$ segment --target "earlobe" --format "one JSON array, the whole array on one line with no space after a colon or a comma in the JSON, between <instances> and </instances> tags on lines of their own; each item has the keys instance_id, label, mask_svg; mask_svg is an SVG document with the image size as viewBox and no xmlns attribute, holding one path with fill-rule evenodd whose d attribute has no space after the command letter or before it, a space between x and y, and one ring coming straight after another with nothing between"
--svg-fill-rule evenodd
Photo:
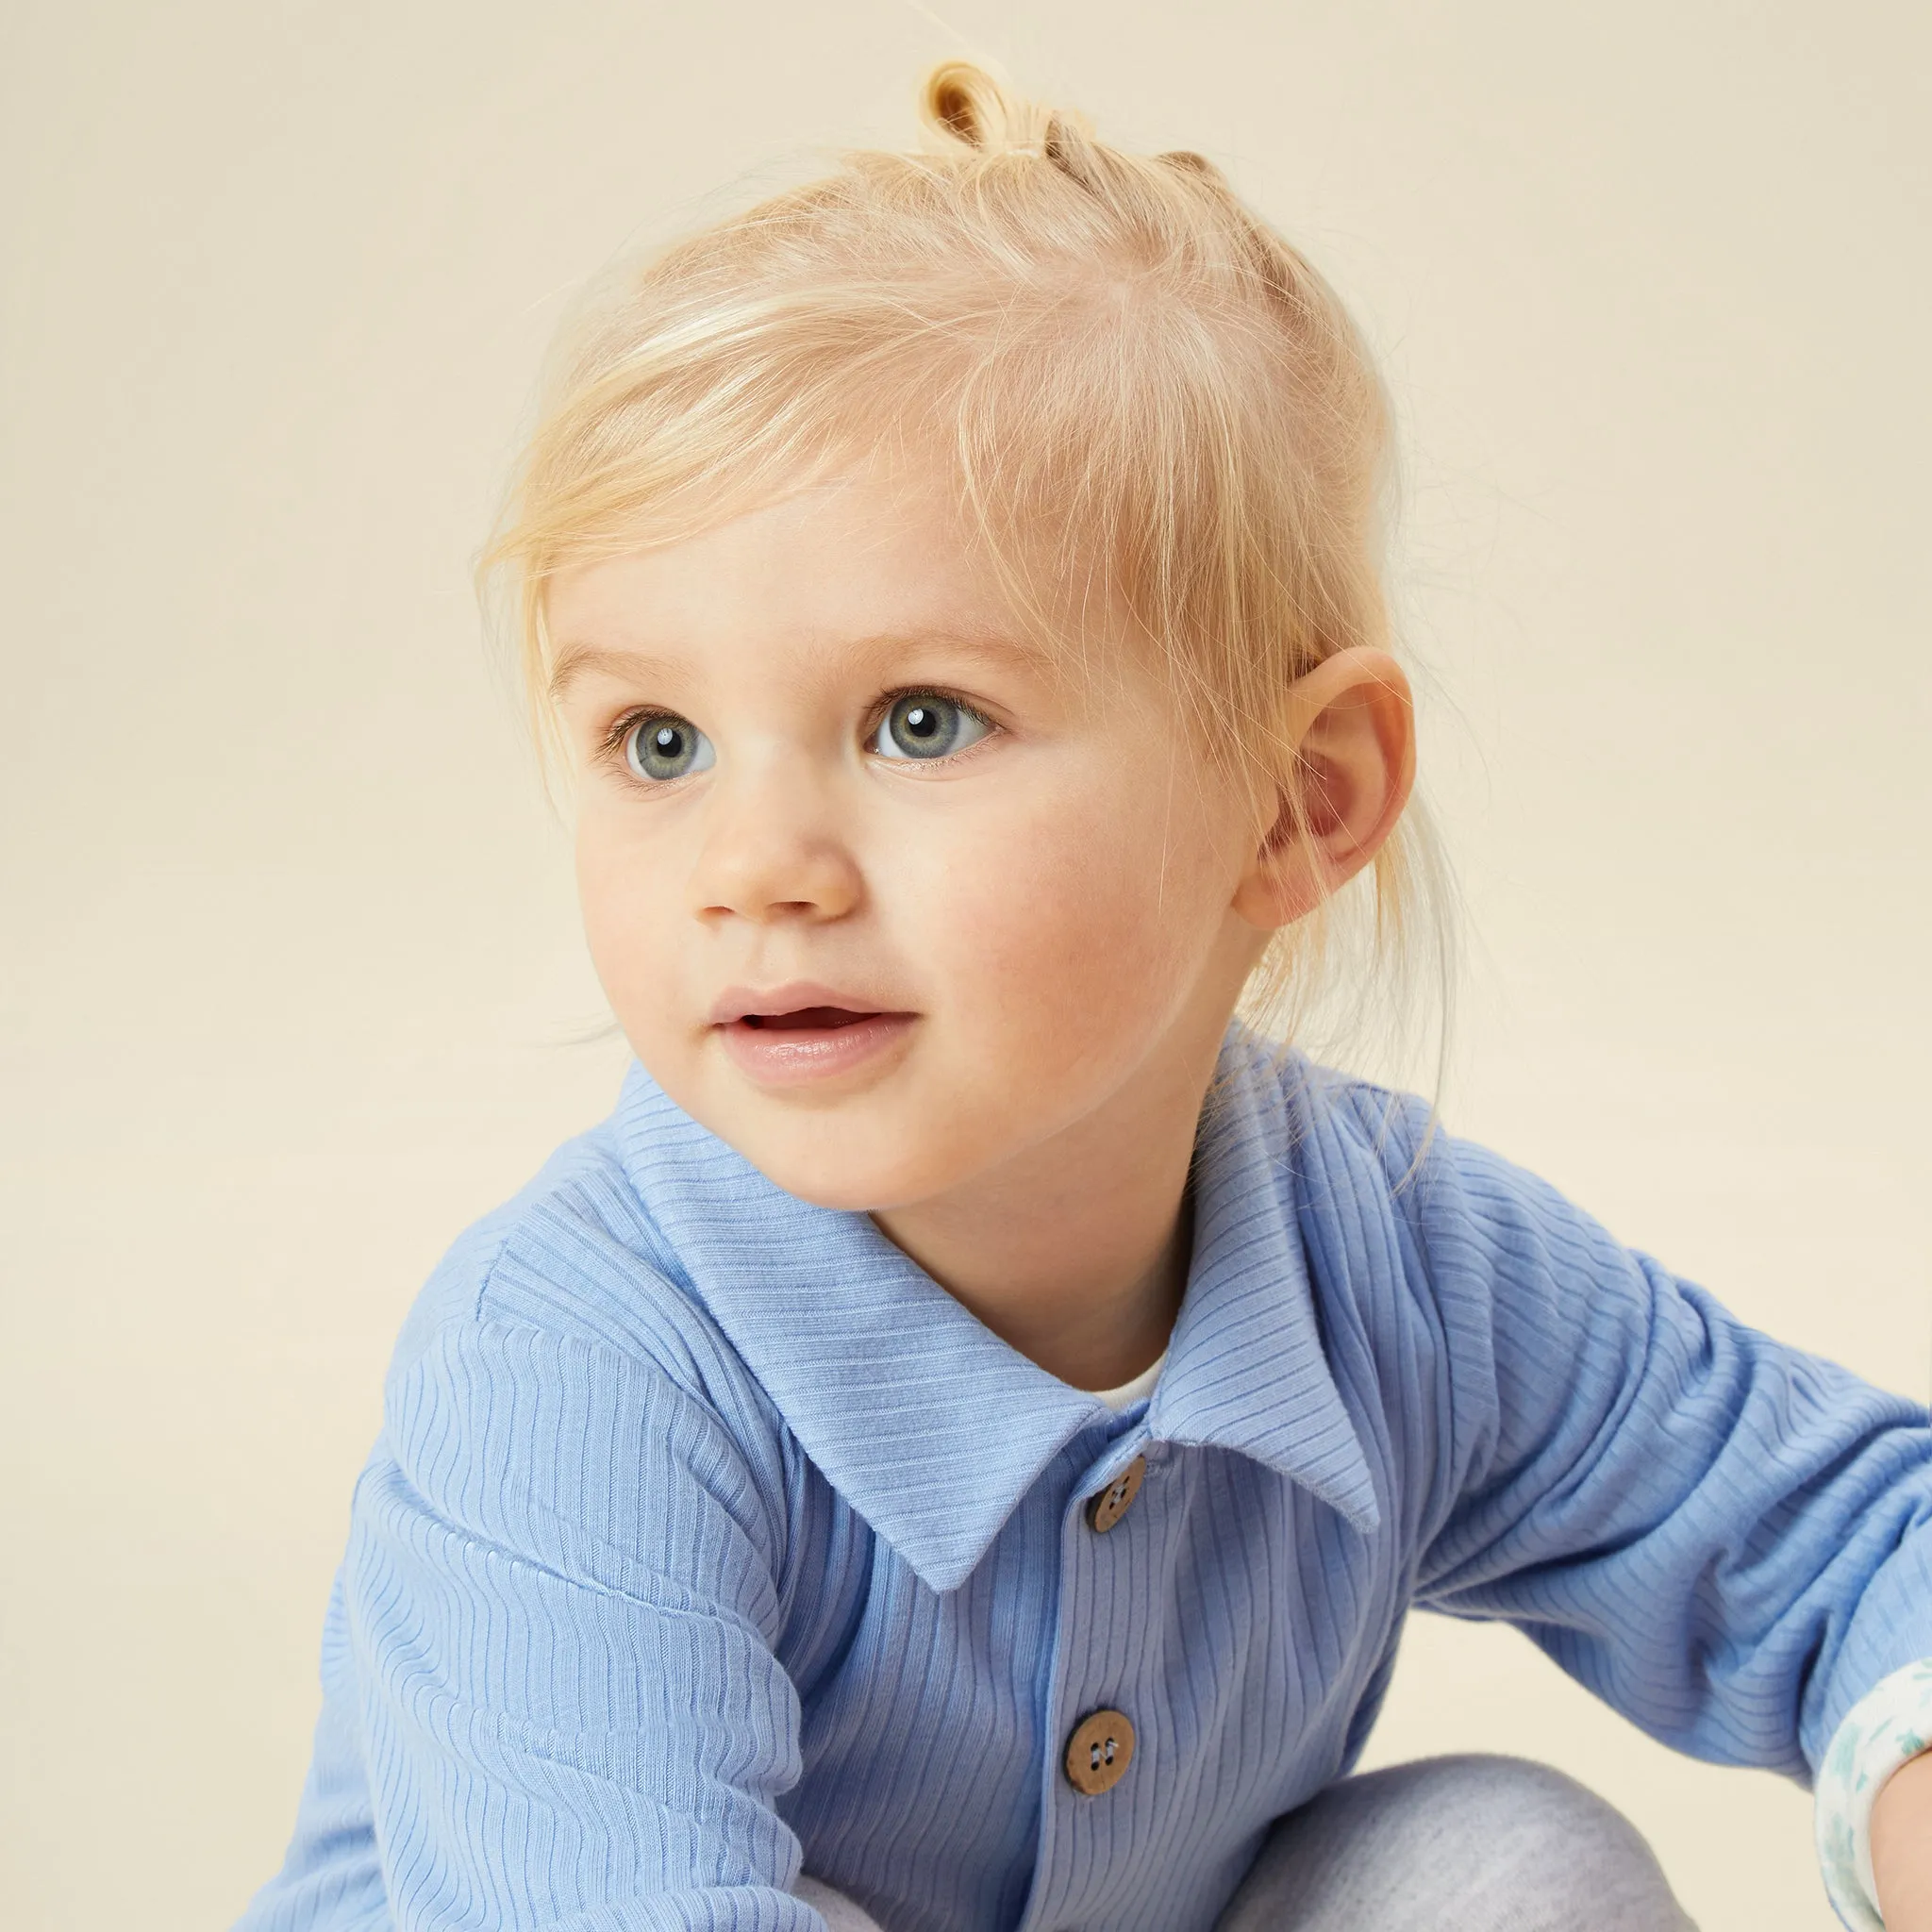
<instances>
[{"instance_id":1,"label":"earlobe","mask_svg":"<svg viewBox=\"0 0 1932 1932\"><path fill-rule=\"evenodd\" d=\"M1271 816L1236 893L1234 909L1258 929L1274 930L1306 916L1375 858L1394 828L1412 789L1414 771L1413 701L1407 678L1392 657L1379 649L1357 648L1336 654L1296 682L1290 693L1285 736L1293 769L1274 792Z\"/></svg>"}]
</instances>

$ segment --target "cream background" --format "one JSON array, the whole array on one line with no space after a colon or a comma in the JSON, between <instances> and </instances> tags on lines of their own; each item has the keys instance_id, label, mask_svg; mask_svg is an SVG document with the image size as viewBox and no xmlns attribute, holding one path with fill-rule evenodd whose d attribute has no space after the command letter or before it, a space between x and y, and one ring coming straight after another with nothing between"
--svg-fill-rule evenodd
<instances>
[{"instance_id":1,"label":"cream background","mask_svg":"<svg viewBox=\"0 0 1932 1932\"><path fill-rule=\"evenodd\" d=\"M5 1536L0 1538L0 1919L22 1930L221 1925L278 1860L308 1749L318 1624L394 1330L447 1240L609 1103L620 1066L575 931L565 852L479 646L467 574L559 303L616 249L787 176L811 144L909 137L915 75L960 41L911 6L369 4L15 4L0 83L5 738ZM1928 17L1921 4L1636 0L1612 9L1517 0L954 4L958 37L1128 142L1205 148L1331 272L1378 342L1402 410L1411 496L1403 573L1413 641L1431 676L1424 764L1467 891L1473 933L1449 1120L1531 1164L1756 1322L1924 1397L1932 1374L1924 1237L1927 839ZM1591 1779L1648 1829L1707 1932L1825 1928L1803 1794L1777 1780L1676 1760L1580 1694L1512 1635L1418 1624L1374 1757L1472 1745L1542 1754Z\"/></svg>"}]
</instances>

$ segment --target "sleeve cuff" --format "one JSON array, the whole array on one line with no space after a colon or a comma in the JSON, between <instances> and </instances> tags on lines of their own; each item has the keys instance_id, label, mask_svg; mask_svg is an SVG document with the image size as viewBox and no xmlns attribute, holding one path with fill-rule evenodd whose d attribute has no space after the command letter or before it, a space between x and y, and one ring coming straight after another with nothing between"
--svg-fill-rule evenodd
<instances>
[{"instance_id":1,"label":"sleeve cuff","mask_svg":"<svg viewBox=\"0 0 1932 1932\"><path fill-rule=\"evenodd\" d=\"M1891 1673L1857 1704L1840 1723L1824 1757L1816 1782L1815 1819L1817 1847L1827 1895L1841 1923L1853 1932L1883 1932L1871 1863L1870 1819L1880 1788L1900 1766L1932 1747L1932 1658L1925 1658Z\"/></svg>"}]
</instances>

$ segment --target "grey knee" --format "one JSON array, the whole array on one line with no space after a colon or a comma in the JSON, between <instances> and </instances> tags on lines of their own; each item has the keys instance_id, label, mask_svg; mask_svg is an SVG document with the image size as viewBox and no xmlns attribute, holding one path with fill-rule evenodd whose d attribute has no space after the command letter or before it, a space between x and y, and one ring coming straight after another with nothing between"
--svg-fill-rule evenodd
<instances>
[{"instance_id":1,"label":"grey knee","mask_svg":"<svg viewBox=\"0 0 1932 1932\"><path fill-rule=\"evenodd\" d=\"M1470 1755L1421 1760L1342 1780L1278 1824L1222 1924L1223 1932L1686 1932L1690 1925L1642 1836L1612 1806L1566 1774L1528 1759Z\"/></svg>"}]
</instances>

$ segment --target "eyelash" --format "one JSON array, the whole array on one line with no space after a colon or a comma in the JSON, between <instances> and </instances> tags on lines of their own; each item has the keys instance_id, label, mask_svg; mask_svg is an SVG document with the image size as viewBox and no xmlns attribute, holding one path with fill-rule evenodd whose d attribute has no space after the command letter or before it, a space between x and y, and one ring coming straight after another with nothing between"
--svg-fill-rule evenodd
<instances>
[{"instance_id":1,"label":"eyelash","mask_svg":"<svg viewBox=\"0 0 1932 1932\"><path fill-rule=\"evenodd\" d=\"M634 708L619 716L604 733L597 749L598 762L624 767L624 741L637 724L649 717L672 715L654 708Z\"/></svg>"},{"instance_id":2,"label":"eyelash","mask_svg":"<svg viewBox=\"0 0 1932 1932\"><path fill-rule=\"evenodd\" d=\"M957 706L988 725L991 734L1003 729L980 706L955 690L929 684L895 688L879 695L869 708L861 741L870 741L894 706L904 698L931 696ZM604 733L596 752L600 762L625 771L624 745L627 736L641 722L655 717L681 716L658 707L634 707L619 716ZM970 746L951 757L963 758L977 746Z\"/></svg>"},{"instance_id":3,"label":"eyelash","mask_svg":"<svg viewBox=\"0 0 1932 1932\"><path fill-rule=\"evenodd\" d=\"M930 684L898 687L880 695L867 714L868 720L862 735L865 741L872 741L893 708L904 699L913 697L933 697L955 706L987 726L989 737L1004 730L982 707L962 693L950 688ZM988 740L984 739L936 762L947 762L967 757Z\"/></svg>"}]
</instances>

